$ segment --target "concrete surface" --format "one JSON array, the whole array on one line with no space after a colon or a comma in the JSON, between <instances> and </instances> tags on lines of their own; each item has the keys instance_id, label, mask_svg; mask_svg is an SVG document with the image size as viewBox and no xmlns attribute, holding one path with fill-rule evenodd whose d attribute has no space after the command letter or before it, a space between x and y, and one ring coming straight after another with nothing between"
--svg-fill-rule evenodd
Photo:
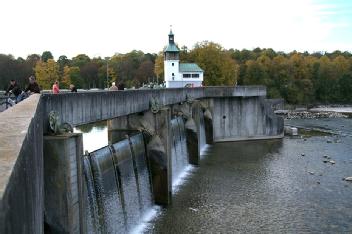
<instances>
[{"instance_id":1,"label":"concrete surface","mask_svg":"<svg viewBox=\"0 0 352 234\"><path fill-rule=\"evenodd\" d=\"M263 97L233 97L229 98L213 98L213 101L211 105L213 118L214 142L262 139L279 138L283 136L283 119L274 114L269 103L267 103Z\"/></svg>"},{"instance_id":2,"label":"concrete surface","mask_svg":"<svg viewBox=\"0 0 352 234\"><path fill-rule=\"evenodd\" d=\"M84 204L83 190L82 165L83 149L82 134L64 134L66 135L52 136L44 136L44 170L45 210L45 221L47 225L46 233L85 233L86 222Z\"/></svg>"},{"instance_id":3,"label":"concrete surface","mask_svg":"<svg viewBox=\"0 0 352 234\"><path fill-rule=\"evenodd\" d=\"M43 94L44 112L44 131L46 132L48 125L48 114L52 109L58 112L63 122L67 122L75 126L118 117L149 110L149 103L152 98L157 98L161 106L164 106L178 103L185 102L187 95L189 99L198 99L212 97L233 97L231 96L241 97L266 96L266 88L263 86L238 86L234 87L213 87L191 88L160 89L152 90L133 90L121 91L99 92L73 93L67 93L58 95L52 94Z\"/></svg>"},{"instance_id":4,"label":"concrete surface","mask_svg":"<svg viewBox=\"0 0 352 234\"><path fill-rule=\"evenodd\" d=\"M0 233L43 233L43 203L43 142L42 125L41 104L40 95L32 95L27 99L13 107L1 113L0 114Z\"/></svg>"}]
</instances>

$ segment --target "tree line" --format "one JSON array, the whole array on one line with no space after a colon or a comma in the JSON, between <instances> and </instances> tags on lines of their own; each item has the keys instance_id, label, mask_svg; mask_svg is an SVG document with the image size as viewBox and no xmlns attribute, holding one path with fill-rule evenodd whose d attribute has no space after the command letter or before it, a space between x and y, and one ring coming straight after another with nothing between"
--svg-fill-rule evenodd
<instances>
[{"instance_id":1,"label":"tree line","mask_svg":"<svg viewBox=\"0 0 352 234\"><path fill-rule=\"evenodd\" d=\"M321 52L311 53L306 52L302 53L295 51L289 53L277 52L272 49L266 49L256 48L252 50L246 50L224 49L221 45L211 42L204 41L196 44L191 50L182 45L180 53L180 62L196 62L204 71L204 86L225 85L229 86L240 85L266 85L269 98L284 98L288 103L297 104L320 103L352 103L352 55L348 52L335 51L331 53L325 53ZM91 58L84 54L80 54L70 59L63 55L55 61L50 51L45 51L41 55L33 54L24 59L20 57L16 59L11 55L0 54L0 88L5 89L11 79L16 79L22 88L26 85L29 75L35 75L40 86L44 89L50 89L55 80L59 80L61 88L66 88L72 83L78 88L86 89L107 87L111 82L124 83L126 87L141 87L143 84L158 80L160 84L163 80L163 51L156 54L144 53L140 51L134 50L125 54L116 54L108 58L95 57Z\"/></svg>"}]
</instances>

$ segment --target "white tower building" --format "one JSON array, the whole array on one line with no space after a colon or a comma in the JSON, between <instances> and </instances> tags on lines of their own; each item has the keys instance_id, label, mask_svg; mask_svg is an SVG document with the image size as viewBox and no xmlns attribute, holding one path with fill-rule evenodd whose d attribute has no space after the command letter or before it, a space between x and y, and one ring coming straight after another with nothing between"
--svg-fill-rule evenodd
<instances>
[{"instance_id":1,"label":"white tower building","mask_svg":"<svg viewBox=\"0 0 352 234\"><path fill-rule=\"evenodd\" d=\"M176 45L174 41L174 35L171 29L169 35L169 43L164 52L164 79L166 84L166 88L189 87L198 87L202 86L203 78L203 71L197 64L193 63L179 63L179 53L180 51Z\"/></svg>"}]
</instances>

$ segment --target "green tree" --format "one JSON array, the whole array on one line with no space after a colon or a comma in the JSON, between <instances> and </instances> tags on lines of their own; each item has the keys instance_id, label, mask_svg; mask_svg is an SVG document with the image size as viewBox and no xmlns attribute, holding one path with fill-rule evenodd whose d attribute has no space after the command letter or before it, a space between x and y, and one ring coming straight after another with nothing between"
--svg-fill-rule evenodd
<instances>
[{"instance_id":1,"label":"green tree","mask_svg":"<svg viewBox=\"0 0 352 234\"><path fill-rule=\"evenodd\" d=\"M41 59L43 62L47 62L49 59L53 59L53 56L51 52L49 51L44 51L42 54Z\"/></svg>"}]
</instances>

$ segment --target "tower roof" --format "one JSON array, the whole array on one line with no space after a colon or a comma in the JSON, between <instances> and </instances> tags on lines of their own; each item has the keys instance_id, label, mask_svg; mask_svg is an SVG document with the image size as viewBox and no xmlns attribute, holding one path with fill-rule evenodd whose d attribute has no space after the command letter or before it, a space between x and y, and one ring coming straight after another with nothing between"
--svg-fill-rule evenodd
<instances>
[{"instance_id":1,"label":"tower roof","mask_svg":"<svg viewBox=\"0 0 352 234\"><path fill-rule=\"evenodd\" d=\"M168 37L169 35L169 43L167 47L165 48L164 52L178 52L180 51L176 44L174 42L174 35L171 28L170 27L170 31Z\"/></svg>"},{"instance_id":2,"label":"tower roof","mask_svg":"<svg viewBox=\"0 0 352 234\"><path fill-rule=\"evenodd\" d=\"M169 45L165 48L164 52L179 52L180 51L176 45L177 44L172 43L174 44L167 44Z\"/></svg>"}]
</instances>

